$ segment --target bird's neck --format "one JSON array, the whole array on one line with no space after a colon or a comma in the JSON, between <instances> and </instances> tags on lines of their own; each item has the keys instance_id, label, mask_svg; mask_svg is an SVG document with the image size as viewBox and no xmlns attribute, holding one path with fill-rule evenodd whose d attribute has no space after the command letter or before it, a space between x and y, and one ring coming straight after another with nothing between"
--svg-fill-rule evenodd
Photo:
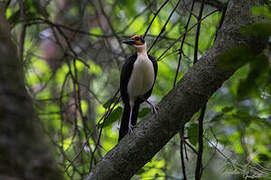
<instances>
[{"instance_id":1,"label":"bird's neck","mask_svg":"<svg viewBox=\"0 0 271 180\"><path fill-rule=\"evenodd\" d=\"M147 46L145 42L143 45L135 45L136 51L137 49L137 54L140 55L147 55Z\"/></svg>"}]
</instances>

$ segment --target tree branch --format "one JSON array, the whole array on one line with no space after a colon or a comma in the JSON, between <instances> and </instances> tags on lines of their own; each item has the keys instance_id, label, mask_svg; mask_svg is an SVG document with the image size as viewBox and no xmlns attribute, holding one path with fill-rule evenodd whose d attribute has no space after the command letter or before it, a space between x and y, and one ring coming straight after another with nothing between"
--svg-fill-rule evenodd
<instances>
[{"instance_id":1,"label":"tree branch","mask_svg":"<svg viewBox=\"0 0 271 180\"><path fill-rule=\"evenodd\" d=\"M252 16L249 10L253 6L259 4L262 0L231 0L228 4L224 22L219 31L215 42L212 48L203 56L199 60L168 94L163 99L158 106L159 110L157 115L149 114L140 122L134 130L134 134L127 135L109 152L105 156L97 165L95 169L88 176L87 180L106 179L114 180L129 179L161 149L191 118L207 101L218 88L220 88L224 81L228 79L239 67L235 67L231 69L226 70L216 67L221 55L234 46L252 46L255 54L261 52L265 46L265 42L255 38L250 37L240 34L240 28L259 20L259 18Z\"/></svg>"},{"instance_id":2,"label":"tree branch","mask_svg":"<svg viewBox=\"0 0 271 180\"><path fill-rule=\"evenodd\" d=\"M213 7L218 9L218 10L222 11L226 4L226 3L221 2L217 0L206 0L205 3L205 4ZM197 2L201 3L201 0L196 0Z\"/></svg>"}]
</instances>

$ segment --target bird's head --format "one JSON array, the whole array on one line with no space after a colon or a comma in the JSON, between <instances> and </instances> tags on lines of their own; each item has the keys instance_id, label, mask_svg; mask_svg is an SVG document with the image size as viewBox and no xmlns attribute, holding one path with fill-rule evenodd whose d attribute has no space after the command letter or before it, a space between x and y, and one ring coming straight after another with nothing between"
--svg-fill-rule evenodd
<instances>
[{"instance_id":1,"label":"bird's head","mask_svg":"<svg viewBox=\"0 0 271 180\"><path fill-rule=\"evenodd\" d=\"M122 41L123 43L134 46L138 51L141 51L146 49L146 45L145 41L143 37L139 35L135 35L126 40Z\"/></svg>"}]
</instances>

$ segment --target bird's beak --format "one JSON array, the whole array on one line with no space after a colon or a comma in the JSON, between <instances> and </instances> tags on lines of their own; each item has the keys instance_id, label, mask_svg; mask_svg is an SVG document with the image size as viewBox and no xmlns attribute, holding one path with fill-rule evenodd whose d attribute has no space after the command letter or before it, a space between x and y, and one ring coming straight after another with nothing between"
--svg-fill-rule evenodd
<instances>
[{"instance_id":1,"label":"bird's beak","mask_svg":"<svg viewBox=\"0 0 271 180\"><path fill-rule=\"evenodd\" d=\"M121 42L129 45L134 45L135 43L136 42L132 39L126 39L128 40L124 40Z\"/></svg>"}]
</instances>

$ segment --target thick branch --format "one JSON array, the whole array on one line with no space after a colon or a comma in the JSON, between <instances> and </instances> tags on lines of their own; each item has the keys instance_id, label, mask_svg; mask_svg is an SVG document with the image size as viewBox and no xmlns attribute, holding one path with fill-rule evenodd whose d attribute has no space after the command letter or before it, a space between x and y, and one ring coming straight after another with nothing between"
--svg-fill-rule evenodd
<instances>
[{"instance_id":1,"label":"thick branch","mask_svg":"<svg viewBox=\"0 0 271 180\"><path fill-rule=\"evenodd\" d=\"M260 0L231 0L228 4L228 6L224 22L217 35L216 41L211 49L203 56L199 60L190 70L158 105L159 108L158 115L149 115L140 122L135 130L135 134L130 134L125 137L99 162L94 170L90 174L88 178L90 180L103 179L101 180L111 179L129 179L161 149L191 118L207 101L211 96L239 67L227 71L218 68L217 65L219 58L225 51L234 46L248 46L252 44L256 54L262 51L264 47L264 43L254 43L259 41L258 40L240 34L239 29L258 20L258 18L253 18L250 12L251 7L260 3Z\"/></svg>"},{"instance_id":2,"label":"thick branch","mask_svg":"<svg viewBox=\"0 0 271 180\"><path fill-rule=\"evenodd\" d=\"M31 99L27 93L24 83L23 67L21 62L17 56L17 51L10 38L9 28L4 16L5 13L2 5L0 2L0 179L27 179L31 180L44 179L62 179L61 173L58 169L56 164L48 150L49 150L48 145L44 142L38 119L34 112Z\"/></svg>"},{"instance_id":3,"label":"thick branch","mask_svg":"<svg viewBox=\"0 0 271 180\"><path fill-rule=\"evenodd\" d=\"M206 0L205 3L206 4L218 9L218 10L222 11L224 7L226 4L226 3L221 2L217 0ZM200 3L201 3L201 0L195 0Z\"/></svg>"}]
</instances>

